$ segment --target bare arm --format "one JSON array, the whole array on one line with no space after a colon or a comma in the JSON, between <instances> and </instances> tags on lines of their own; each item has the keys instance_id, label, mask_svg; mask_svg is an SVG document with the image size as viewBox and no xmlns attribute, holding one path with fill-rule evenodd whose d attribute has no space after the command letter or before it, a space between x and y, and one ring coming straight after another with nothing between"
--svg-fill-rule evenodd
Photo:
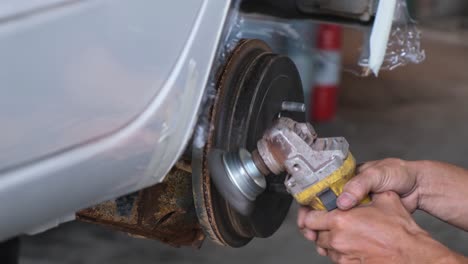
<instances>
[{"instance_id":1,"label":"bare arm","mask_svg":"<svg viewBox=\"0 0 468 264\"><path fill-rule=\"evenodd\" d=\"M427 212L449 223L465 230L468 230L468 171L462 168L452 165L439 162L424 161L416 162L409 166L414 166L417 172L417 176L419 199L419 203L418 208Z\"/></svg>"}]
</instances>

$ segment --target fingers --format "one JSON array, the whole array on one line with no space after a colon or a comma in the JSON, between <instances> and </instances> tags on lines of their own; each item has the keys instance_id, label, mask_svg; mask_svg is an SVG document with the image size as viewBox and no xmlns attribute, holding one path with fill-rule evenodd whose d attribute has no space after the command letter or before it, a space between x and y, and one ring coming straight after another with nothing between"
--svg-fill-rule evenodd
<instances>
[{"instance_id":1,"label":"fingers","mask_svg":"<svg viewBox=\"0 0 468 264\"><path fill-rule=\"evenodd\" d=\"M328 250L328 256L333 263L342 264L340 263L354 264L358 264L363 263L361 258L347 258L345 254L344 256L342 253L332 250Z\"/></svg>"},{"instance_id":2,"label":"fingers","mask_svg":"<svg viewBox=\"0 0 468 264\"><path fill-rule=\"evenodd\" d=\"M299 228L301 230L305 228L305 219L307 215L311 210L310 208L306 207L300 207L298 211L298 215L297 224Z\"/></svg>"},{"instance_id":3,"label":"fingers","mask_svg":"<svg viewBox=\"0 0 468 264\"><path fill-rule=\"evenodd\" d=\"M407 165L408 163L400 159L390 158L384 160L365 163L357 169L358 174L345 185L343 192L337 200L338 207L343 210L348 210L354 207L369 193L377 193L387 191L394 191L402 197L408 196L415 191L417 184L417 178L413 171L411 174ZM415 208L414 201L409 201L413 203L408 206L408 210L413 211Z\"/></svg>"},{"instance_id":4,"label":"fingers","mask_svg":"<svg viewBox=\"0 0 468 264\"><path fill-rule=\"evenodd\" d=\"M321 256L325 257L328 256L328 250L324 248L319 247L318 245L317 248L317 253Z\"/></svg>"},{"instance_id":5,"label":"fingers","mask_svg":"<svg viewBox=\"0 0 468 264\"><path fill-rule=\"evenodd\" d=\"M380 208L385 210L389 210L391 208L397 208L399 207L404 208L404 207L400 199L399 195L394 192L390 191L386 191L388 192L377 193L379 194L374 194L372 197L372 203L375 207Z\"/></svg>"},{"instance_id":6,"label":"fingers","mask_svg":"<svg viewBox=\"0 0 468 264\"><path fill-rule=\"evenodd\" d=\"M348 210L356 206L358 202L358 200L361 195L362 194L353 194L349 192L344 191L338 198L337 201L337 206L342 210Z\"/></svg>"},{"instance_id":7,"label":"fingers","mask_svg":"<svg viewBox=\"0 0 468 264\"><path fill-rule=\"evenodd\" d=\"M342 258L342 254L341 254L336 251L332 250L328 250L328 256L332 261L334 263L343 263L341 262Z\"/></svg>"},{"instance_id":8,"label":"fingers","mask_svg":"<svg viewBox=\"0 0 468 264\"><path fill-rule=\"evenodd\" d=\"M331 245L330 244L330 231L323 231L319 232L317 237L316 244L319 247L326 249L332 249Z\"/></svg>"},{"instance_id":9,"label":"fingers","mask_svg":"<svg viewBox=\"0 0 468 264\"><path fill-rule=\"evenodd\" d=\"M317 239L317 232L312 230L307 229L303 229L302 232L305 238L310 241L315 242Z\"/></svg>"},{"instance_id":10,"label":"fingers","mask_svg":"<svg viewBox=\"0 0 468 264\"><path fill-rule=\"evenodd\" d=\"M362 200L372 191L375 191L381 188L382 183L387 181L386 171L382 169L376 168L370 168L376 164L375 162L370 162L362 165L360 169L361 173L357 175L353 178L344 186L342 194L338 197L337 202L338 207L342 210L348 210L354 207Z\"/></svg>"},{"instance_id":11,"label":"fingers","mask_svg":"<svg viewBox=\"0 0 468 264\"><path fill-rule=\"evenodd\" d=\"M324 232L320 232L316 243L317 247L317 252L322 256L327 256L335 263L340 263L343 257L342 254L335 250L331 247L329 242L330 240L330 232L328 231L322 231Z\"/></svg>"},{"instance_id":12,"label":"fingers","mask_svg":"<svg viewBox=\"0 0 468 264\"><path fill-rule=\"evenodd\" d=\"M333 213L333 212L329 213L325 211L311 210L313 211L308 212L304 219L304 224L305 228L310 229L316 231L329 230L330 226L329 215Z\"/></svg>"},{"instance_id":13,"label":"fingers","mask_svg":"<svg viewBox=\"0 0 468 264\"><path fill-rule=\"evenodd\" d=\"M314 231L306 228L305 221L306 218L308 213L312 210L311 209L307 207L300 207L298 211L298 217L297 224L304 236L307 240L315 242L317 238L317 233Z\"/></svg>"},{"instance_id":14,"label":"fingers","mask_svg":"<svg viewBox=\"0 0 468 264\"><path fill-rule=\"evenodd\" d=\"M368 168L373 166L379 162L377 161L368 161L370 162L366 162L358 165L356 169L356 173L358 173L358 174L363 172L364 171Z\"/></svg>"}]
</instances>

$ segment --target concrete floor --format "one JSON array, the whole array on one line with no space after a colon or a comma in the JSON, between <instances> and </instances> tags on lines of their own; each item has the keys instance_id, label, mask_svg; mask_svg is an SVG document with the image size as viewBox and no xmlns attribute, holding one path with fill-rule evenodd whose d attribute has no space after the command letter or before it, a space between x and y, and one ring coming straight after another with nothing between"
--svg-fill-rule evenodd
<instances>
[{"instance_id":1,"label":"concrete floor","mask_svg":"<svg viewBox=\"0 0 468 264\"><path fill-rule=\"evenodd\" d=\"M444 44L437 41L426 41L425 46L429 57L423 65L411 66L395 71L382 74L380 78L361 79L350 75L344 75L340 103L340 110L336 121L316 127L321 135L341 135L347 138L357 159L361 162L388 157L397 157L414 160L423 159L441 160L468 167L468 105L468 75L465 71L468 67L468 48L460 45ZM207 241L200 250L186 248L175 249L158 242L132 238L120 233L110 231L91 225L80 223L71 223L37 236L24 238L21 259L22 264L48 264L69 263L73 264L112 263L120 264L127 263L257 263L329 263L327 259L318 256L315 252L314 245L305 241L299 233L295 225L295 206L281 229L270 239L257 239L242 249L222 248ZM465 233L422 213L416 213L415 217L420 225L430 231L434 237L455 250L468 255L468 235Z\"/></svg>"}]
</instances>

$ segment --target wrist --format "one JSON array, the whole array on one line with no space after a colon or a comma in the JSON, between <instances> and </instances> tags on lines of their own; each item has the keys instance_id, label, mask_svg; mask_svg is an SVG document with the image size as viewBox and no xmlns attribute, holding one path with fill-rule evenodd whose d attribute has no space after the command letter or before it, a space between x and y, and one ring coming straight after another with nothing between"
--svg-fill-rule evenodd
<instances>
[{"instance_id":1,"label":"wrist","mask_svg":"<svg viewBox=\"0 0 468 264\"><path fill-rule=\"evenodd\" d=\"M464 264L468 263L466 258L452 251L437 241L432 238L428 233L423 231L419 234L414 236L413 239L408 239L411 241L412 249L407 251L409 256L406 257L410 260L406 263L427 263L450 264Z\"/></svg>"},{"instance_id":2,"label":"wrist","mask_svg":"<svg viewBox=\"0 0 468 264\"><path fill-rule=\"evenodd\" d=\"M432 169L431 169L434 165L432 161L422 160L424 161L407 161L405 165L408 171L408 174L415 178L415 183L413 188L412 193L416 194L417 204L417 209L424 210L425 199L426 195L431 188L431 173Z\"/></svg>"}]
</instances>

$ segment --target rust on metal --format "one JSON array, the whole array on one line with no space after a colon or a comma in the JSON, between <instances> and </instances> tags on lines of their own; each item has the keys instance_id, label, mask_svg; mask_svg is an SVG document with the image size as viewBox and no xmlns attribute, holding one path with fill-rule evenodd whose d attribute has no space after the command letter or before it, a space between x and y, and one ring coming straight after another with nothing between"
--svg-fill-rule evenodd
<instances>
[{"instance_id":1,"label":"rust on metal","mask_svg":"<svg viewBox=\"0 0 468 264\"><path fill-rule=\"evenodd\" d=\"M267 129L281 111L281 103L286 100L295 102L303 100L299 77L293 63L285 57L273 53L266 43L260 40L240 40L229 56L224 67L220 69L216 84L216 92L209 110L204 117L208 121L204 127L208 130L205 136L206 142L205 146L193 150L192 168L194 169L194 190L197 212L202 226L208 237L219 244L234 247L242 247L255 237L268 237L278 228L284 218L291 202L291 197L287 195L279 195L270 188L262 194L262 198L252 202L256 210L248 217L240 214L224 199L217 188L212 185L208 165L208 155L214 149L225 151L234 151L240 148L253 149L262 132ZM271 84L278 74L284 77L287 82L291 84L292 90L287 92L278 84ZM272 175L269 179L269 186L284 181L285 175ZM275 98L268 102L268 107L264 106L265 98ZM289 116L304 115L295 113L286 113ZM263 122L254 122L265 118ZM270 206L276 204L276 208Z\"/></svg>"},{"instance_id":2,"label":"rust on metal","mask_svg":"<svg viewBox=\"0 0 468 264\"><path fill-rule=\"evenodd\" d=\"M213 105L210 111L210 127L205 148L203 149L202 172L202 182L203 196L201 197L203 201L205 213L201 215L203 219L199 219L204 222L205 231L214 242L221 245L228 245L223 239L215 219L212 202L211 183L211 178L208 169L207 159L206 158L213 144L215 122L217 117L216 114L219 110L221 104L220 99L225 91L224 88L225 79L227 74L232 71L233 61L237 54L248 42L244 40L241 40L233 51L226 65L221 72L217 86L217 94Z\"/></svg>"},{"instance_id":3,"label":"rust on metal","mask_svg":"<svg viewBox=\"0 0 468 264\"><path fill-rule=\"evenodd\" d=\"M265 163L263 159L260 155L257 149L255 149L252 153L252 158L256 166L260 171L263 175L269 175L271 172L268 167Z\"/></svg>"},{"instance_id":4,"label":"rust on metal","mask_svg":"<svg viewBox=\"0 0 468 264\"><path fill-rule=\"evenodd\" d=\"M107 226L117 230L122 231L134 236L159 240L165 243L176 247L185 246L200 247L205 237L198 221L194 206L192 190L192 183L191 174L186 164L177 164L168 174L163 182L135 193L127 195L111 201L105 202L93 207L81 211L77 213L77 218L83 221Z\"/></svg>"},{"instance_id":5,"label":"rust on metal","mask_svg":"<svg viewBox=\"0 0 468 264\"><path fill-rule=\"evenodd\" d=\"M180 160L180 161L176 163L175 167L178 169L182 170L191 174L192 173L191 162L192 161L186 160Z\"/></svg>"},{"instance_id":6,"label":"rust on metal","mask_svg":"<svg viewBox=\"0 0 468 264\"><path fill-rule=\"evenodd\" d=\"M204 230L211 239L214 242L221 245L228 245L219 229L213 206L213 195L211 189L211 179L208 168L207 156L214 144L215 130L217 118L221 108L226 107L221 101L229 83L226 79L229 79L235 71L237 64L241 63L240 58L243 56L239 55L252 47L264 49L266 51L271 51L269 47L261 41L253 40L249 40L241 39L236 47L232 52L226 64L222 70L218 75L217 92L214 103L209 112L210 127L205 148L203 149L202 162L202 171L201 171L203 195L199 197L203 203L203 214L200 214L200 220L205 228Z\"/></svg>"}]
</instances>

